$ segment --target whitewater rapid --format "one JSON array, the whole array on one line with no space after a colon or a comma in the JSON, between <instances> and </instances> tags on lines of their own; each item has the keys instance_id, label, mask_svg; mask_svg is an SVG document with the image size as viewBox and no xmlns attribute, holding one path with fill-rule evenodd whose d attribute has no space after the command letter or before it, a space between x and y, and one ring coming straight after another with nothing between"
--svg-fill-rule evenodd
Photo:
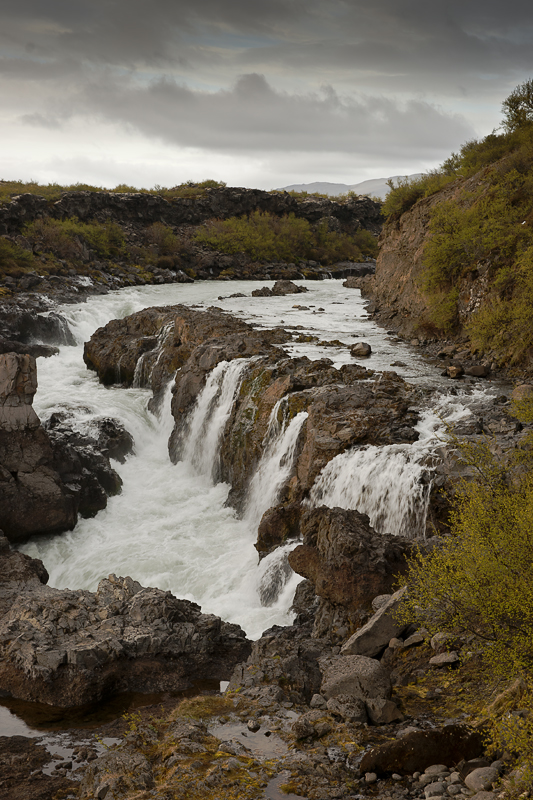
<instances>
[{"instance_id":1,"label":"whitewater rapid","mask_svg":"<svg viewBox=\"0 0 533 800\"><path fill-rule=\"evenodd\" d=\"M276 298L250 298L253 282L214 282L125 289L60 309L78 342L75 347L61 347L59 355L38 361L38 391L33 406L43 421L54 411L65 409L75 428L90 432L94 419L104 416L118 418L135 439L135 453L122 464L112 463L124 482L122 494L109 499L107 508L92 519L80 519L74 531L56 536L34 538L20 549L44 561L52 587L95 590L99 581L110 573L131 576L145 586L155 586L200 604L203 611L241 625L252 639L274 624L285 625L291 621L290 606L299 578L287 567L287 555L294 543L279 549L259 563L254 544L261 514L276 501L276 495L291 467L298 434L305 421L305 412L280 425L276 407L266 436L263 458L251 483L247 505L242 520L225 504L230 486L217 482L217 447L246 366L244 358L216 366L191 415L182 461L171 465L166 445L173 425L170 409L170 384L158 418L147 409L150 393L146 388L103 387L83 363L83 344L99 326L149 306L182 303L203 307L218 305L256 325L272 327L283 323L286 328L318 336L321 341L337 339L349 344L361 338L371 343L374 353L368 367L390 370L391 362L401 360L406 366L393 368L406 379L416 382L444 383L418 354L402 343L395 343L369 319L358 291L344 289L339 281L304 282L310 293ZM370 514L379 530L401 533L406 519L422 519L429 485L420 483L421 470L427 471L427 455L436 444L442 423L437 410L428 409L420 423L420 443L354 451L335 458L320 475L309 502L359 509ZM327 356L338 366L352 360L347 350L303 341L283 347L293 354L319 358ZM448 398L445 414L459 417L470 413L461 398ZM220 299L220 295L243 292L248 297ZM407 507L397 501L408 496ZM307 306L307 311L292 307L297 304Z\"/></svg>"}]
</instances>

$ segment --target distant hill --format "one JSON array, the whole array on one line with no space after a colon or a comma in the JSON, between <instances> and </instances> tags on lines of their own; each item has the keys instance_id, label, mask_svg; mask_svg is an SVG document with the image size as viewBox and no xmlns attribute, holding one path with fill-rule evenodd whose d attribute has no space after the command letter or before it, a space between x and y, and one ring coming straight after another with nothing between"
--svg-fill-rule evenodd
<instances>
[{"instance_id":1,"label":"distant hill","mask_svg":"<svg viewBox=\"0 0 533 800\"><path fill-rule=\"evenodd\" d=\"M405 178L417 178L422 176L422 172L406 176L393 176L390 178L373 179L350 185L339 183L319 182L315 182L307 184L297 184L281 187L281 190L325 194L332 196L338 196L351 191L361 195L367 195L384 200L389 191L388 180L395 182Z\"/></svg>"}]
</instances>

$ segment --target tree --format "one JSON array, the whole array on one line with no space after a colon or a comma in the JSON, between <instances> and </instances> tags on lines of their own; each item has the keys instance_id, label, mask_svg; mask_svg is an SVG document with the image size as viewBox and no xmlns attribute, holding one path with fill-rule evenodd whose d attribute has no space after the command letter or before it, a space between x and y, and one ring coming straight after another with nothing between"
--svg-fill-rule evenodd
<instances>
[{"instance_id":1,"label":"tree","mask_svg":"<svg viewBox=\"0 0 533 800\"><path fill-rule=\"evenodd\" d=\"M533 122L533 79L530 79L515 88L513 92L506 98L502 104L502 110L504 114L503 126L507 131L511 132L532 122Z\"/></svg>"}]
</instances>

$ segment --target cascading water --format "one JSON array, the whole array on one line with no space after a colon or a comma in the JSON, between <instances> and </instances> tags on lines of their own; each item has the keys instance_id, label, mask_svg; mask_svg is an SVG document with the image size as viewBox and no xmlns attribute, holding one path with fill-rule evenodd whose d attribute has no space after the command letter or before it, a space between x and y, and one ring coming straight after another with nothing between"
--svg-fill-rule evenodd
<instances>
[{"instance_id":1,"label":"cascading water","mask_svg":"<svg viewBox=\"0 0 533 800\"><path fill-rule=\"evenodd\" d=\"M446 422L452 423L470 415L470 411L455 397L439 398L436 408L423 413L416 427L420 437L417 442L410 444L398 444L381 447L368 446L348 451L337 456L327 464L317 478L311 490L308 504L312 507L323 505L357 510L368 515L372 526L380 533L389 533L413 538L425 535L425 526L431 488L431 469L434 464L433 452L436 446L441 445Z\"/></svg>"},{"instance_id":2,"label":"cascading water","mask_svg":"<svg viewBox=\"0 0 533 800\"><path fill-rule=\"evenodd\" d=\"M139 388L151 385L151 381L153 373L164 351L164 345L167 338L173 331L174 326L173 323L169 323L163 326L157 338L156 346L151 350L141 355L137 361L135 368L133 380L133 388Z\"/></svg>"},{"instance_id":3,"label":"cascading water","mask_svg":"<svg viewBox=\"0 0 533 800\"><path fill-rule=\"evenodd\" d=\"M78 346L61 346L59 355L37 361L39 387L34 408L43 420L58 408L66 411L73 427L90 432L94 419L105 416L118 418L135 438L135 455L115 466L124 483L121 495L110 498L107 508L92 519L81 519L72 532L52 537L37 537L21 549L45 562L52 586L95 590L99 580L111 572L139 580L144 586L155 586L199 603L204 611L243 625L250 637L258 637L265 628L291 621L288 612L299 577L287 572L286 557L292 545L282 546L259 563L254 545L258 521L266 509L275 503L281 484L290 473L298 435L305 420L304 415L280 422L279 406L272 415L263 458L251 487L245 518L240 520L225 504L229 486L220 483L213 485L209 477L210 455L197 468L186 461L173 465L168 458L167 441L174 422L170 410L170 385L162 403L160 419L147 410L151 392L144 388L103 387L83 363L83 344L99 326L149 306L181 302L211 305L228 286L224 283L209 282L193 284L125 289L61 308ZM408 379L427 380L428 369L422 359L402 345L392 344L366 316L358 293L343 290L337 281L309 282L310 299L327 310L319 315L293 308L293 297L272 297L267 305L262 298L250 298L250 283L234 282L232 290L249 295L242 299L216 300L222 307L267 326L276 326L283 317L326 340L337 336L351 343L354 333L373 344L373 368L386 369L395 357L410 363L402 374ZM350 361L348 349L326 350L309 343L289 345L292 353L313 358L332 355L337 365ZM223 424L223 413L217 424L212 412L213 430L208 439L213 442L216 427ZM236 359L230 369L244 369L244 359ZM158 356L154 354L146 360L146 371ZM229 366L221 378L230 382ZM441 380L430 375L431 384ZM286 574L291 578L282 586Z\"/></svg>"},{"instance_id":4,"label":"cascading water","mask_svg":"<svg viewBox=\"0 0 533 800\"><path fill-rule=\"evenodd\" d=\"M222 361L212 370L192 412L188 424L188 433L183 449L183 460L192 464L199 474L207 475L211 480L216 480L219 454L219 444L229 417L246 368L252 359L235 359L230 362Z\"/></svg>"},{"instance_id":5,"label":"cascading water","mask_svg":"<svg viewBox=\"0 0 533 800\"><path fill-rule=\"evenodd\" d=\"M301 429L308 416L307 412L300 412L286 424L286 419L280 424L278 420L278 414L282 400L277 402L271 413L266 435L264 441L265 451L257 470L252 479L248 493L245 516L251 526L257 528L265 511L276 503L281 488L289 476L292 469L296 447Z\"/></svg>"}]
</instances>

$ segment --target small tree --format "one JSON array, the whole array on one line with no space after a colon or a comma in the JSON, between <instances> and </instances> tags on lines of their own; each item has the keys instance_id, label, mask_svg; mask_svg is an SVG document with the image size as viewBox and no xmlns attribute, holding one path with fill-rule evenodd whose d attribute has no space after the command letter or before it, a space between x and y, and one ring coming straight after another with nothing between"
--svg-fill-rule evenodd
<instances>
[{"instance_id":1,"label":"small tree","mask_svg":"<svg viewBox=\"0 0 533 800\"><path fill-rule=\"evenodd\" d=\"M530 79L515 88L513 92L506 98L502 104L502 110L504 114L503 126L507 131L511 132L532 122L533 122L533 79Z\"/></svg>"}]
</instances>

